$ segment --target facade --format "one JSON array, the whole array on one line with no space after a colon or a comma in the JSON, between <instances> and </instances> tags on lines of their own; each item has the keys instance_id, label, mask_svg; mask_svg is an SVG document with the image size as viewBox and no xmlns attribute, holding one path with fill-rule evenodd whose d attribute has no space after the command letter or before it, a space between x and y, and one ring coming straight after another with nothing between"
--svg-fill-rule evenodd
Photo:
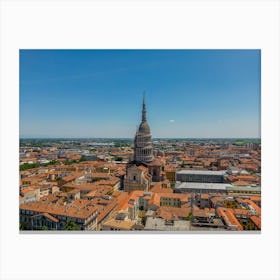
<instances>
[{"instance_id":1,"label":"facade","mask_svg":"<svg viewBox=\"0 0 280 280\"><path fill-rule=\"evenodd\" d=\"M161 173L161 169L162 163L157 160L153 160L153 161L147 164L147 166L149 170L149 172L152 177L152 181L155 182L164 181L166 179L164 175L163 177Z\"/></svg>"},{"instance_id":2,"label":"facade","mask_svg":"<svg viewBox=\"0 0 280 280\"><path fill-rule=\"evenodd\" d=\"M254 187L252 186L232 186L231 184L231 186L227 188L227 190L228 194L233 195L246 195L250 196L253 195L260 196L261 194L261 186Z\"/></svg>"},{"instance_id":3,"label":"facade","mask_svg":"<svg viewBox=\"0 0 280 280\"><path fill-rule=\"evenodd\" d=\"M127 168L127 174L124 180L124 191L129 192L136 190L148 191L150 188L151 179L151 175L148 173L148 169L144 166L140 165L140 166L133 164Z\"/></svg>"},{"instance_id":4,"label":"facade","mask_svg":"<svg viewBox=\"0 0 280 280\"><path fill-rule=\"evenodd\" d=\"M176 193L215 193L226 194L227 192L227 187L228 187L232 186L230 184L218 183L205 183L183 182L180 182L176 183L174 191Z\"/></svg>"},{"instance_id":5,"label":"facade","mask_svg":"<svg viewBox=\"0 0 280 280\"><path fill-rule=\"evenodd\" d=\"M176 181L184 182L188 182L207 183L223 183L227 180L225 180L226 170L217 171L201 170L183 170L176 172Z\"/></svg>"}]
</instances>

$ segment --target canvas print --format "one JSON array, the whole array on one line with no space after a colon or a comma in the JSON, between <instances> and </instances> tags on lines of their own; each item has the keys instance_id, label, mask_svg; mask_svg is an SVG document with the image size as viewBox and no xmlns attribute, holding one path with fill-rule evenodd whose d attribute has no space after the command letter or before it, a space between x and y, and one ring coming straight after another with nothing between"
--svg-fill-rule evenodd
<instances>
[{"instance_id":1,"label":"canvas print","mask_svg":"<svg viewBox=\"0 0 280 280\"><path fill-rule=\"evenodd\" d=\"M186 49L168 50L155 49L89 50L25 50L19 50L20 68L20 95L19 200L19 232L82 231L103 232L128 231L132 233L167 232L252 232L261 232L261 127L260 118L261 50L190 50Z\"/></svg>"}]
</instances>

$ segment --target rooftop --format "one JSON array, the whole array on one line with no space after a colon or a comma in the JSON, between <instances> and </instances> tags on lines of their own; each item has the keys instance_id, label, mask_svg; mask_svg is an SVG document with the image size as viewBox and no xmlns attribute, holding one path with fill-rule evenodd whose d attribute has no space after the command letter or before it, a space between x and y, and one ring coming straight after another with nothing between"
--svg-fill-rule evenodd
<instances>
[{"instance_id":1,"label":"rooftop","mask_svg":"<svg viewBox=\"0 0 280 280\"><path fill-rule=\"evenodd\" d=\"M217 175L222 176L226 174L227 170L214 171L208 170L179 170L181 171L177 171L176 174L181 174L198 175Z\"/></svg>"},{"instance_id":2,"label":"rooftop","mask_svg":"<svg viewBox=\"0 0 280 280\"><path fill-rule=\"evenodd\" d=\"M103 225L103 226L112 228L122 230L131 230L135 222L134 222L130 220L118 220L113 219L106 221Z\"/></svg>"},{"instance_id":3,"label":"rooftop","mask_svg":"<svg viewBox=\"0 0 280 280\"><path fill-rule=\"evenodd\" d=\"M222 190L226 191L227 187L231 187L231 185L230 184L220 183L205 183L187 182L182 182L184 183L180 183L176 184L175 189L203 189L218 190Z\"/></svg>"},{"instance_id":4,"label":"rooftop","mask_svg":"<svg viewBox=\"0 0 280 280\"><path fill-rule=\"evenodd\" d=\"M159 218L148 217L146 221L145 230L158 231L186 231L190 230L190 221L178 220L177 221L175 220L173 224L167 224L165 219Z\"/></svg>"},{"instance_id":5,"label":"rooftop","mask_svg":"<svg viewBox=\"0 0 280 280\"><path fill-rule=\"evenodd\" d=\"M52 195L43 198L39 201L26 203L20 205L20 210L26 210L33 211L37 213L47 213L53 215L58 215L78 218L85 219L96 212L97 215L97 209L95 206L91 205L89 201L80 199L74 201L70 204L64 204L63 201Z\"/></svg>"},{"instance_id":6,"label":"rooftop","mask_svg":"<svg viewBox=\"0 0 280 280\"><path fill-rule=\"evenodd\" d=\"M236 190L241 191L239 190L248 191L261 191L261 187L259 186L249 186L251 185L243 186L237 186L229 185L227 188L232 191Z\"/></svg>"}]
</instances>

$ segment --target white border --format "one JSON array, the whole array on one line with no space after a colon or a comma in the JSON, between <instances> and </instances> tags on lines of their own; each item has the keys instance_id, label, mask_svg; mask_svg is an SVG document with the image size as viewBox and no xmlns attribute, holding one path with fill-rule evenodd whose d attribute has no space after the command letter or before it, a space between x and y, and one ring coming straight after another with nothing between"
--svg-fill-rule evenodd
<instances>
[{"instance_id":1,"label":"white border","mask_svg":"<svg viewBox=\"0 0 280 280\"><path fill-rule=\"evenodd\" d=\"M279 279L279 169L279 23L279 1L273 1L130 1L19 1L1 1L1 178L1 247L1 279L176 279ZM262 181L263 198L262 233L257 235L115 235L18 235L18 109L18 52L20 48L186 48L190 49L205 48L253 48L262 50Z\"/></svg>"}]
</instances>

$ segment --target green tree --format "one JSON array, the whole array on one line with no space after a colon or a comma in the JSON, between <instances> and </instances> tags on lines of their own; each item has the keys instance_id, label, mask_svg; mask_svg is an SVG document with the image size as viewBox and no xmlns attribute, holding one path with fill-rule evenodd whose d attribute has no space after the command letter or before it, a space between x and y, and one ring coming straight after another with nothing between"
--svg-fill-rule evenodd
<instances>
[{"instance_id":1,"label":"green tree","mask_svg":"<svg viewBox=\"0 0 280 280\"><path fill-rule=\"evenodd\" d=\"M24 171L25 170L34 168L39 167L39 164L37 163L23 163L25 164L21 164L20 167L20 171Z\"/></svg>"},{"instance_id":2,"label":"green tree","mask_svg":"<svg viewBox=\"0 0 280 280\"><path fill-rule=\"evenodd\" d=\"M193 217L191 213L190 212L186 218L188 221L191 221Z\"/></svg>"},{"instance_id":3,"label":"green tree","mask_svg":"<svg viewBox=\"0 0 280 280\"><path fill-rule=\"evenodd\" d=\"M43 225L41 229L41 230L45 231L49 229L45 226L47 225Z\"/></svg>"},{"instance_id":4,"label":"green tree","mask_svg":"<svg viewBox=\"0 0 280 280\"><path fill-rule=\"evenodd\" d=\"M51 161L45 164L43 164L44 166L53 165L57 164L59 162L56 160L51 160Z\"/></svg>"},{"instance_id":5,"label":"green tree","mask_svg":"<svg viewBox=\"0 0 280 280\"><path fill-rule=\"evenodd\" d=\"M79 160L79 162L82 162L87 160L86 157L82 156Z\"/></svg>"},{"instance_id":6,"label":"green tree","mask_svg":"<svg viewBox=\"0 0 280 280\"><path fill-rule=\"evenodd\" d=\"M77 224L72 220L68 220L65 226L64 225L64 230L80 230Z\"/></svg>"}]
</instances>

